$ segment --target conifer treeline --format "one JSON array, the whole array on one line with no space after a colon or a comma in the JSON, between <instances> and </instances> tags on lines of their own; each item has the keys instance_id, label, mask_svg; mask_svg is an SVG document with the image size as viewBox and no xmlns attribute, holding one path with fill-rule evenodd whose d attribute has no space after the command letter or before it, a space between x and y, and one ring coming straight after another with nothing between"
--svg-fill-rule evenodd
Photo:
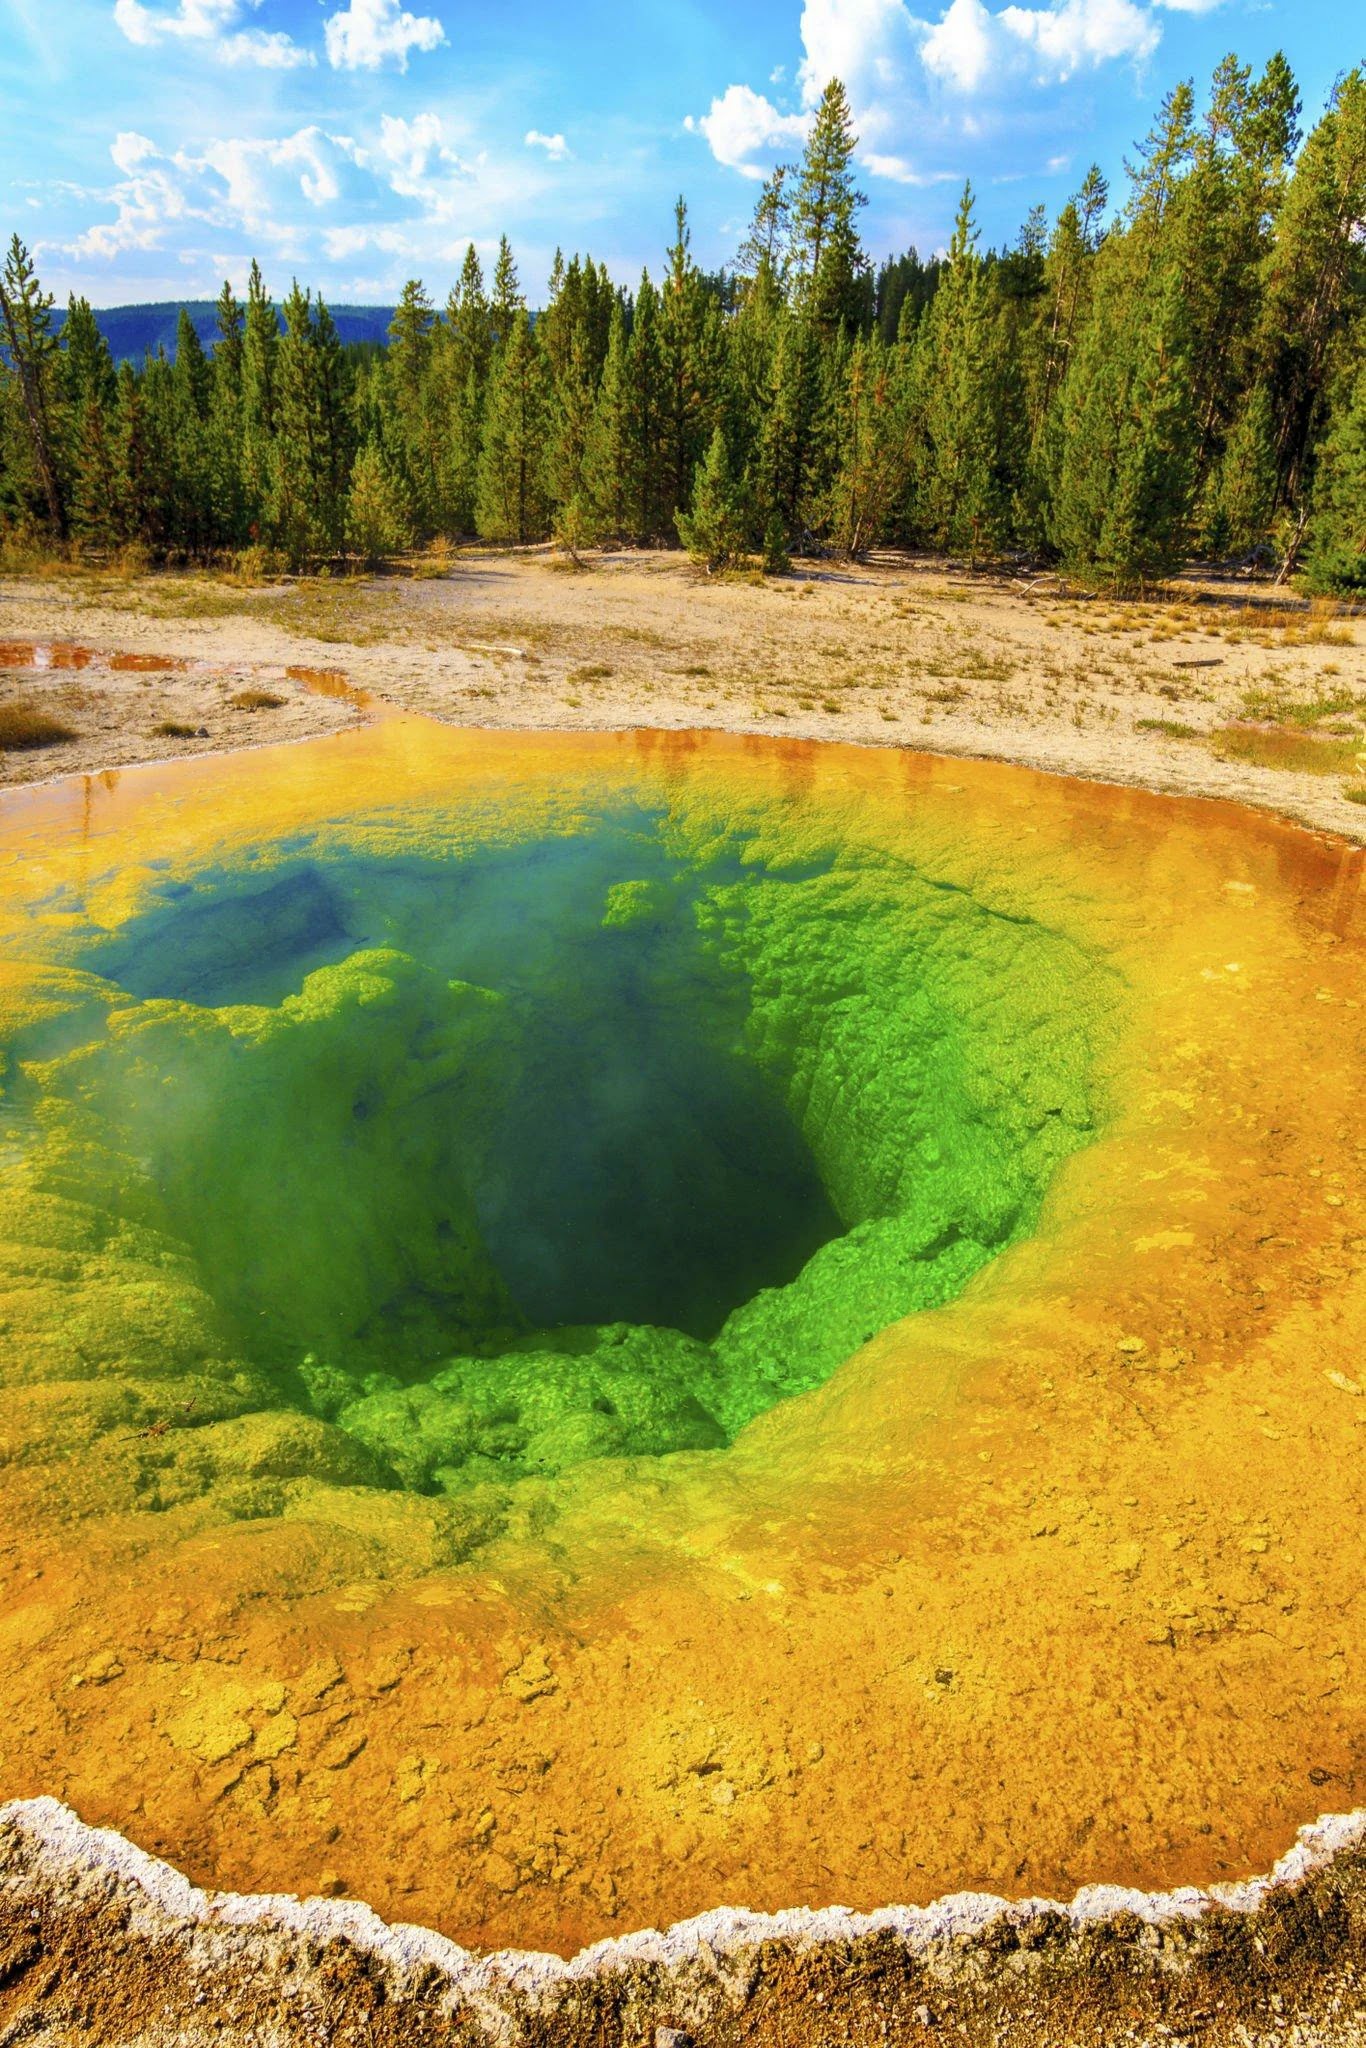
<instances>
[{"instance_id":1,"label":"conifer treeline","mask_svg":"<svg viewBox=\"0 0 1366 2048\"><path fill-rule=\"evenodd\" d=\"M1038 206L1010 250L981 252L967 188L946 259L923 265L913 254L873 274L860 242L850 109L838 81L826 90L801 162L767 180L733 271L718 280L697 269L681 200L663 276L624 293L593 260L556 261L546 307L530 315L506 239L489 283L472 245L442 313L417 281L405 286L385 351L343 349L325 303L294 284L278 316L255 265L243 307L225 284L210 354L182 312L175 355L116 370L87 303L73 298L60 335L19 237L12 243L0 291L0 525L102 548L139 543L160 556L203 558L257 544L297 567L350 554L372 561L438 535L567 542L681 540L714 566L753 552L776 568L794 551L824 547L857 555L880 541L930 547L980 561L1019 552L1117 583L1144 580L1197 555L1302 561L1324 587L1366 589L1366 78L1350 72L1307 137L1290 67L1276 55L1258 78L1231 56L1218 67L1203 111L1188 83L1171 92L1127 172L1129 189L1116 216L1096 168L1050 226Z\"/></svg>"}]
</instances>

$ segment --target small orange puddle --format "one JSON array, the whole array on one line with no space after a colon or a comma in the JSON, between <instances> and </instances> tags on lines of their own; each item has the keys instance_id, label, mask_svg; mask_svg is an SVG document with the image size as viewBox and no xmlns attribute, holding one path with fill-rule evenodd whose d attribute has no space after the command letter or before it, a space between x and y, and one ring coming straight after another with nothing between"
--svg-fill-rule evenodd
<instances>
[{"instance_id":1,"label":"small orange puddle","mask_svg":"<svg viewBox=\"0 0 1366 2048\"><path fill-rule=\"evenodd\" d=\"M371 693L350 682L344 671L290 664L284 672L290 680L300 683L310 694L347 701L361 708L369 707L374 701Z\"/></svg>"},{"instance_id":2,"label":"small orange puddle","mask_svg":"<svg viewBox=\"0 0 1366 2048\"><path fill-rule=\"evenodd\" d=\"M110 655L76 643L54 642L0 641L0 667L52 671L77 671L92 667L106 667L115 671L145 673L187 671L191 665L187 658L139 652L117 652Z\"/></svg>"}]
</instances>

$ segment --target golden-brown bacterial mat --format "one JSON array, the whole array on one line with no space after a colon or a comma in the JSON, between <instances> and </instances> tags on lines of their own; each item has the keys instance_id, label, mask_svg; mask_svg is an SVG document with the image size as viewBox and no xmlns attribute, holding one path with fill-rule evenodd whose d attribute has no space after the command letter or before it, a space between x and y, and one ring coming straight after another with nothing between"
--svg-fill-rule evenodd
<instances>
[{"instance_id":1,"label":"golden-brown bacterial mat","mask_svg":"<svg viewBox=\"0 0 1366 2048\"><path fill-rule=\"evenodd\" d=\"M558 1949L710 1907L925 1902L948 1890L1063 1896L1091 1880L1164 1888L1268 1869L1306 1819L1361 1800L1366 1268L1366 901L1362 853L1244 810L895 751L693 734L480 734L398 716L329 739L10 792L0 806L0 1491L0 1793L49 1793L221 1889L346 1893L470 1943Z\"/></svg>"}]
</instances>

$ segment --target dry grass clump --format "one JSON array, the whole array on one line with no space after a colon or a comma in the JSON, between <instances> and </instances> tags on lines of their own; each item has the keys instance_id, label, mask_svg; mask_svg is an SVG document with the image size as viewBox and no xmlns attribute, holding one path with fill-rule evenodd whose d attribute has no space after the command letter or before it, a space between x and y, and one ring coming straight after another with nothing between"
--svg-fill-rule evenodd
<instances>
[{"instance_id":1,"label":"dry grass clump","mask_svg":"<svg viewBox=\"0 0 1366 2048\"><path fill-rule=\"evenodd\" d=\"M1333 775L1352 770L1361 756L1363 742L1358 738L1323 738L1295 728L1232 724L1217 729L1210 737L1216 757L1285 772Z\"/></svg>"},{"instance_id":2,"label":"dry grass clump","mask_svg":"<svg viewBox=\"0 0 1366 2048\"><path fill-rule=\"evenodd\" d=\"M178 739L191 739L208 736L205 730L180 721L167 719L159 722L153 728L154 734L159 737Z\"/></svg>"},{"instance_id":3,"label":"dry grass clump","mask_svg":"<svg viewBox=\"0 0 1366 2048\"><path fill-rule=\"evenodd\" d=\"M1271 687L1254 686L1243 692L1242 707L1249 718L1307 729L1323 725L1329 721L1340 722L1366 719L1366 698L1349 688L1319 689L1312 698L1299 698L1273 682Z\"/></svg>"},{"instance_id":4,"label":"dry grass clump","mask_svg":"<svg viewBox=\"0 0 1366 2048\"><path fill-rule=\"evenodd\" d=\"M610 665L596 663L578 667L569 671L566 680L572 684L579 685L591 684L609 679L613 676L614 670Z\"/></svg>"},{"instance_id":5,"label":"dry grass clump","mask_svg":"<svg viewBox=\"0 0 1366 2048\"><path fill-rule=\"evenodd\" d=\"M287 700L284 696L266 689L258 688L249 688L236 693L229 701L232 708L247 712L253 712L278 709L284 706Z\"/></svg>"},{"instance_id":6,"label":"dry grass clump","mask_svg":"<svg viewBox=\"0 0 1366 2048\"><path fill-rule=\"evenodd\" d=\"M404 603L398 592L362 580L344 583L323 579L308 579L286 589L270 591L252 607L254 615L289 632L328 644L375 645L391 642L410 643L423 635L427 621L422 609Z\"/></svg>"},{"instance_id":7,"label":"dry grass clump","mask_svg":"<svg viewBox=\"0 0 1366 2048\"><path fill-rule=\"evenodd\" d=\"M1332 599L1316 598L1305 608L1285 606L1247 606L1238 614L1224 637L1231 641L1249 640L1264 646L1280 645L1286 647L1330 646L1347 647L1355 645L1355 638L1350 626L1342 622L1340 609ZM1271 635L1280 636L1274 642Z\"/></svg>"},{"instance_id":8,"label":"dry grass clump","mask_svg":"<svg viewBox=\"0 0 1366 2048\"><path fill-rule=\"evenodd\" d=\"M1156 733L1172 739L1190 739L1198 736L1198 729L1186 722L1164 717L1142 717L1134 721L1134 730L1141 732Z\"/></svg>"},{"instance_id":9,"label":"dry grass clump","mask_svg":"<svg viewBox=\"0 0 1366 2048\"><path fill-rule=\"evenodd\" d=\"M0 752L37 749L64 743L80 737L76 730L27 701L16 701L0 705Z\"/></svg>"}]
</instances>

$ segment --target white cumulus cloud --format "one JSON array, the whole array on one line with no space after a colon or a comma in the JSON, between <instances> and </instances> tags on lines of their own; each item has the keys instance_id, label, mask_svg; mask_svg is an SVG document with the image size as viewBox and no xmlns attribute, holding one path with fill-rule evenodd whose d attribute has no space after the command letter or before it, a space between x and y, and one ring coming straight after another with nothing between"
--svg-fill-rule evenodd
<instances>
[{"instance_id":1,"label":"white cumulus cloud","mask_svg":"<svg viewBox=\"0 0 1366 2048\"><path fill-rule=\"evenodd\" d=\"M349 4L328 18L323 29L328 58L333 68L377 70L390 60L405 72L411 51L431 52L447 40L441 21L432 16L418 16L401 9L398 0L349 0Z\"/></svg>"},{"instance_id":2,"label":"white cumulus cloud","mask_svg":"<svg viewBox=\"0 0 1366 2048\"><path fill-rule=\"evenodd\" d=\"M313 64L313 54L301 48L285 32L235 26L241 18L240 0L181 0L173 7L150 8L140 0L115 0L114 20L129 42L148 49L168 40L202 44L218 61L231 65L253 65L270 69L290 69Z\"/></svg>"},{"instance_id":3,"label":"white cumulus cloud","mask_svg":"<svg viewBox=\"0 0 1366 2048\"><path fill-rule=\"evenodd\" d=\"M797 73L802 112L785 112L745 84L731 85L699 120L690 116L685 126L704 135L718 161L751 177L761 176L768 160L800 141L825 85L836 76L845 84L860 142L860 161L870 173L914 186L956 174L923 169L927 149L948 139L978 135L1022 89L1058 87L1077 75L1120 60L1142 65L1161 40L1160 5L1202 12L1221 0L1049 0L1046 5L988 5L985 0L949 0L935 19L922 18L906 0L805 0L800 23L803 57Z\"/></svg>"},{"instance_id":4,"label":"white cumulus cloud","mask_svg":"<svg viewBox=\"0 0 1366 2048\"><path fill-rule=\"evenodd\" d=\"M441 115L427 109L408 118L385 114L361 134L351 135L314 123L274 136L219 135L187 148L168 147L133 129L119 132L109 146L115 177L104 190L81 192L105 215L58 248L79 261L114 261L133 251L176 250L180 262L201 262L211 249L217 274L227 274L226 248L258 253L265 262L314 265L319 250L333 263L371 252L380 259L448 266L471 237L486 238L514 211L538 202L551 173L520 151L504 159L459 154Z\"/></svg>"},{"instance_id":5,"label":"white cumulus cloud","mask_svg":"<svg viewBox=\"0 0 1366 2048\"><path fill-rule=\"evenodd\" d=\"M526 132L524 140L526 146L542 148L551 161L565 161L572 154L562 133L547 134L533 128Z\"/></svg>"},{"instance_id":6,"label":"white cumulus cloud","mask_svg":"<svg viewBox=\"0 0 1366 2048\"><path fill-rule=\"evenodd\" d=\"M1153 54L1161 40L1161 29L1150 10L1129 0L1062 0L1062 4L1036 9L1007 6L998 18L1006 35L1033 52L1033 73L1040 81L1065 80L1081 70L1124 59L1142 62ZM1009 47L1003 54L1007 66L1015 54Z\"/></svg>"},{"instance_id":7,"label":"white cumulus cloud","mask_svg":"<svg viewBox=\"0 0 1366 2048\"><path fill-rule=\"evenodd\" d=\"M718 162L751 178L762 179L775 158L803 143L811 121L808 113L783 114L764 96L743 85L731 85L722 96L714 99L708 112L699 118L686 117L685 128L703 134Z\"/></svg>"}]
</instances>

